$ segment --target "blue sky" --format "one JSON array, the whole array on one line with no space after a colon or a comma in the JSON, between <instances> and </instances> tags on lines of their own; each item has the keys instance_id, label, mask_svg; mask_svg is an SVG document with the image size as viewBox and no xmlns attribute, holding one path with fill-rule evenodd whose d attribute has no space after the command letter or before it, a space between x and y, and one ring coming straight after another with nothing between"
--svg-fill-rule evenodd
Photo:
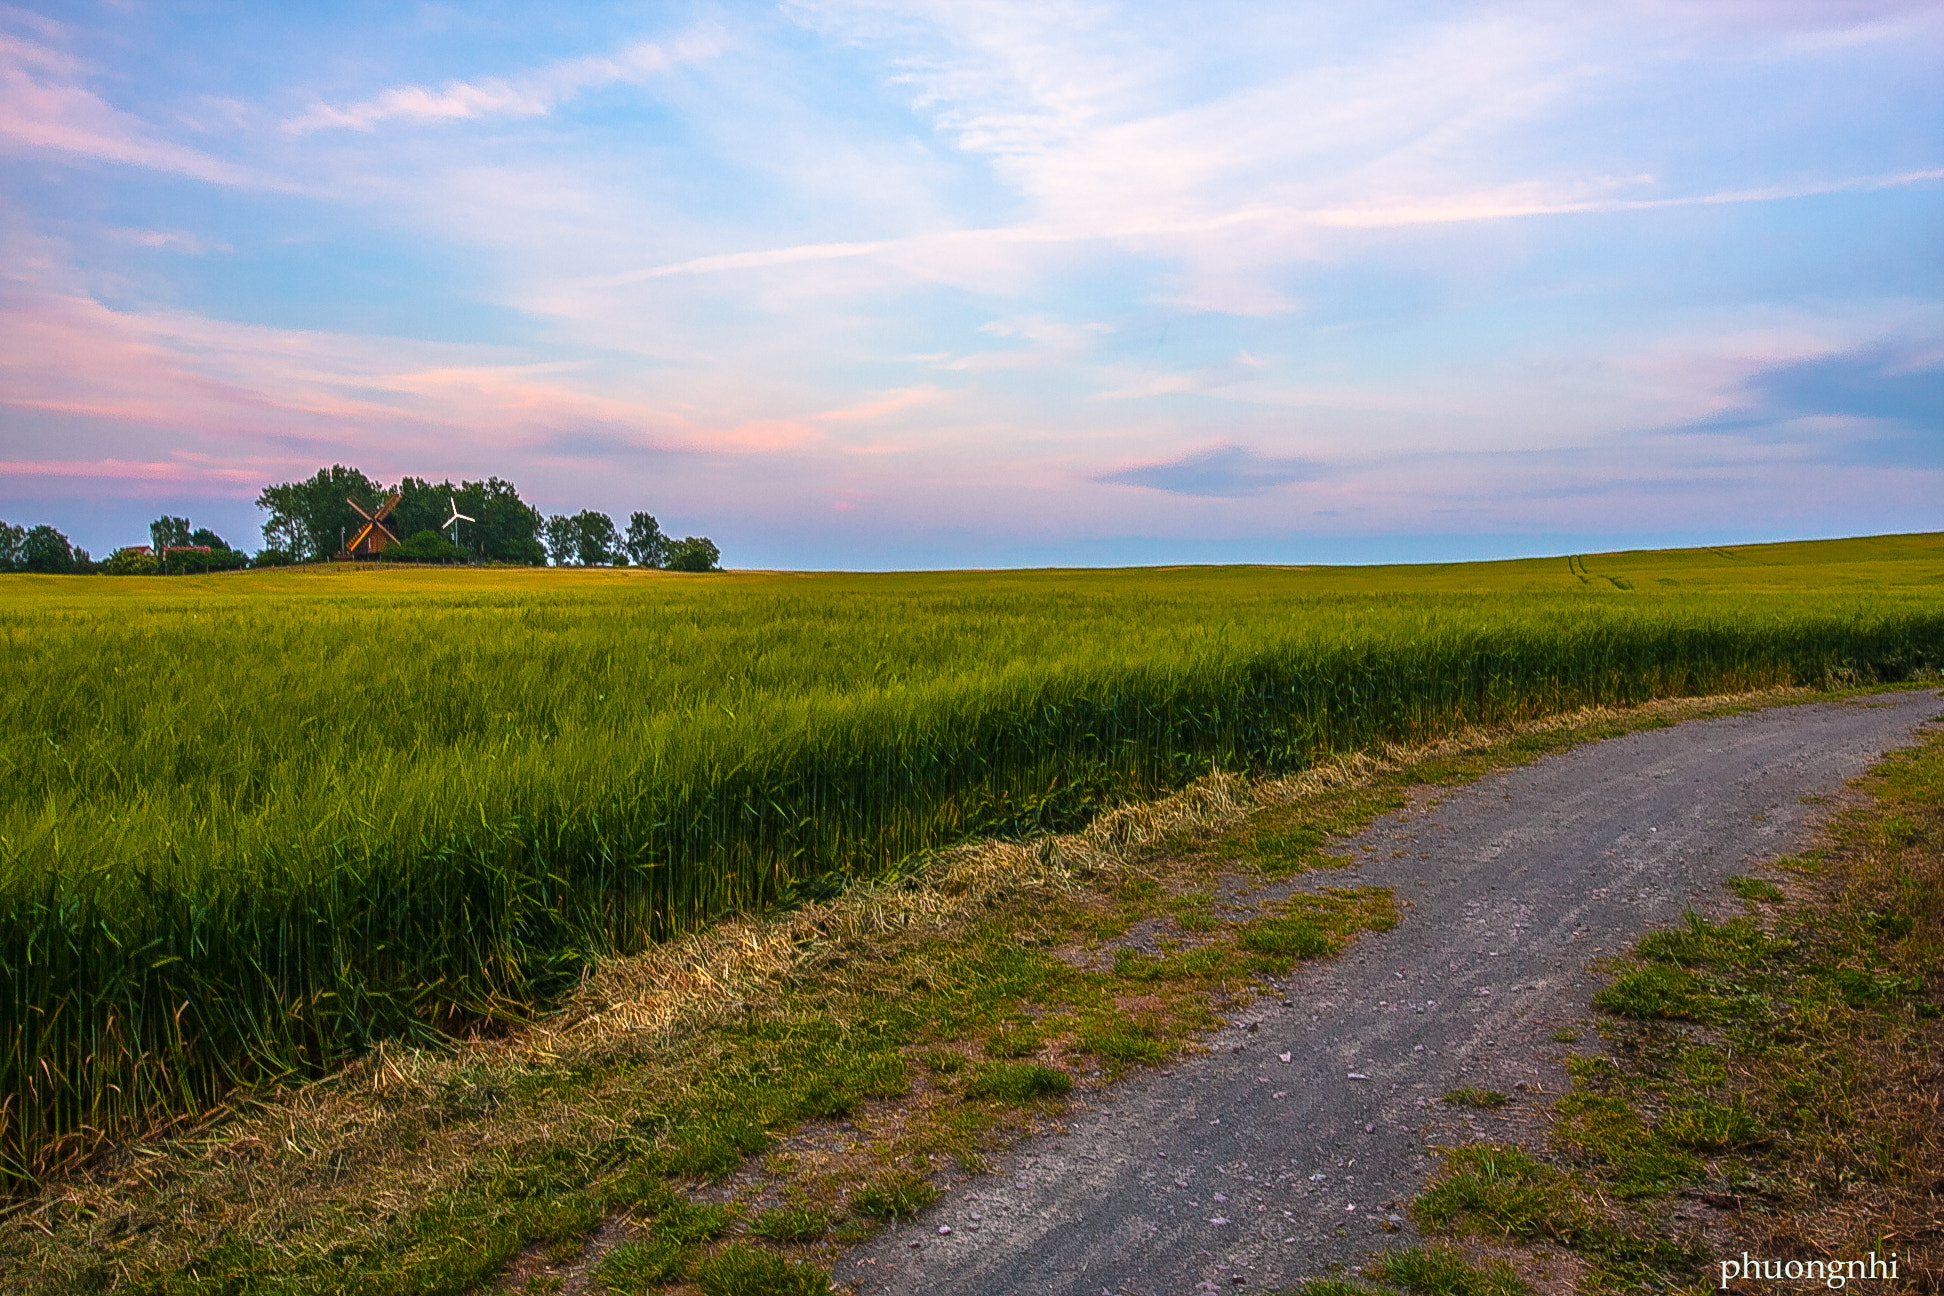
<instances>
[{"instance_id":1,"label":"blue sky","mask_svg":"<svg viewBox=\"0 0 1944 1296\"><path fill-rule=\"evenodd\" d=\"M132 1L0 9L0 518L56 524L97 553L137 540L164 510L256 545L256 490L338 460L380 476L507 476L545 510L653 511L671 531L713 535L731 566L847 567L1444 558L1944 528L1944 9L1933 3L1292 4L154 5Z\"/></svg>"}]
</instances>

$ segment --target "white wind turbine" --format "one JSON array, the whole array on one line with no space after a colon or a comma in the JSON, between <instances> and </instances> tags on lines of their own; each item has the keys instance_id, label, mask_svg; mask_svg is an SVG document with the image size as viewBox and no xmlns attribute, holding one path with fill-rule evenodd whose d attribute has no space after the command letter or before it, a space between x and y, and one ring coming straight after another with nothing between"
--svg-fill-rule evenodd
<instances>
[{"instance_id":1,"label":"white wind turbine","mask_svg":"<svg viewBox=\"0 0 1944 1296\"><path fill-rule=\"evenodd\" d=\"M460 513L456 506L456 499L449 496L449 505L451 509L451 515L442 526L450 531L450 540L458 548L457 533L457 524L462 521L473 523L476 519Z\"/></svg>"}]
</instances>

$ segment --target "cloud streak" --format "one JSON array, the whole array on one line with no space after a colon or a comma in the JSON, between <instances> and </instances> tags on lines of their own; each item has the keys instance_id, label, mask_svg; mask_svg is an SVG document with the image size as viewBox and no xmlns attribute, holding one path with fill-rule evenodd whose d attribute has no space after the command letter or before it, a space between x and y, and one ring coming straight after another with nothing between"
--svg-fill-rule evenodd
<instances>
[{"instance_id":1,"label":"cloud streak","mask_svg":"<svg viewBox=\"0 0 1944 1296\"><path fill-rule=\"evenodd\" d=\"M435 90L415 84L390 88L371 98L342 106L319 104L285 124L292 135L332 128L369 132L385 122L452 123L495 117L544 117L566 102L592 90L623 84L642 85L684 64L696 63L721 53L725 45L720 33L695 30L668 43L638 42L611 54L560 61L519 77L451 81Z\"/></svg>"},{"instance_id":2,"label":"cloud streak","mask_svg":"<svg viewBox=\"0 0 1944 1296\"><path fill-rule=\"evenodd\" d=\"M1099 484L1138 487L1179 495L1223 499L1235 499L1258 495L1293 483L1317 480L1325 466L1311 459L1266 456L1247 448L1230 444L1201 450L1164 463L1140 465L1100 474L1090 479Z\"/></svg>"},{"instance_id":3,"label":"cloud streak","mask_svg":"<svg viewBox=\"0 0 1944 1296\"><path fill-rule=\"evenodd\" d=\"M1213 235L1251 229L1288 234L1308 230L1386 230L1559 216L1606 214L1777 202L1846 193L1865 193L1944 182L1944 168L1927 168L1887 174L1660 198L1584 198L1545 192L1545 186L1441 195L1332 208L1302 208L1255 205L1192 220L1160 222L1112 222L1095 227L1015 226L962 230L867 242L809 244L714 255L643 269L592 281L590 287L616 287L660 278L773 268L810 262L919 253L918 260L947 259L983 247L1066 244L1093 241L1142 241L1159 237Z\"/></svg>"},{"instance_id":4,"label":"cloud streak","mask_svg":"<svg viewBox=\"0 0 1944 1296\"><path fill-rule=\"evenodd\" d=\"M14 151L60 154L166 172L218 185L264 187L273 183L261 173L163 138L147 123L110 105L86 85L87 68L78 60L42 44L0 33L0 145Z\"/></svg>"}]
</instances>

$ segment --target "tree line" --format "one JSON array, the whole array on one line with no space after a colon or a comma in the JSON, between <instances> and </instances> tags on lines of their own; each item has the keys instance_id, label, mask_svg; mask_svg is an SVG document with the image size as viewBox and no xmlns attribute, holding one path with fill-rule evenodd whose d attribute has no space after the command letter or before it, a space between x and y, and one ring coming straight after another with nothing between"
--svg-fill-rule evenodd
<instances>
[{"instance_id":1,"label":"tree line","mask_svg":"<svg viewBox=\"0 0 1944 1296\"><path fill-rule=\"evenodd\" d=\"M709 538L666 536L651 513L632 512L624 529L595 509L548 517L521 499L513 484L498 477L455 483L406 476L393 487L345 465L333 465L304 480L266 485L255 502L268 516L262 527L264 546L253 555L235 548L207 528L192 528L187 518L165 515L150 524L150 552L125 546L98 563L52 526L17 527L0 521L0 570L55 573L170 574L325 562L339 555L391 495L401 497L384 523L400 540L375 556L379 561L574 566L636 566L686 572L719 570L720 550ZM454 507L466 519L447 526Z\"/></svg>"}]
</instances>

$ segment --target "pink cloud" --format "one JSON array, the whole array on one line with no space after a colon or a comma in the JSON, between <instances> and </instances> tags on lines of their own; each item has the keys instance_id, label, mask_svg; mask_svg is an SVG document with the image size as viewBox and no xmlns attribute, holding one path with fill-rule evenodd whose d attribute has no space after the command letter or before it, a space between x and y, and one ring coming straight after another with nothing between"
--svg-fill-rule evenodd
<instances>
[{"instance_id":1,"label":"pink cloud","mask_svg":"<svg viewBox=\"0 0 1944 1296\"><path fill-rule=\"evenodd\" d=\"M17 413L1 475L128 481L260 482L276 472L305 471L333 457L363 461L384 471L499 470L509 450L539 459L624 459L644 453L732 457L810 451L828 440L812 416L702 416L632 391L601 391L582 364L518 364L500 360L495 350L232 324L183 313L118 311L76 291L39 283L32 276L55 277L49 245L16 238L9 248L16 274L0 282L0 327L10 342L0 353L0 407ZM96 454L76 454L66 432L83 419ZM878 403L884 412L925 399L924 393L894 393Z\"/></svg>"},{"instance_id":2,"label":"pink cloud","mask_svg":"<svg viewBox=\"0 0 1944 1296\"><path fill-rule=\"evenodd\" d=\"M921 386L890 391L877 398L846 407L825 411L811 417L817 422L844 422L867 421L912 408L937 404L951 398L951 394L931 386Z\"/></svg>"},{"instance_id":3,"label":"pink cloud","mask_svg":"<svg viewBox=\"0 0 1944 1296\"><path fill-rule=\"evenodd\" d=\"M514 79L492 78L450 82L435 91L415 84L387 89L375 97L339 108L321 104L287 125L292 134L333 127L369 132L382 122L399 119L426 122L457 121L496 116L539 117L584 91L608 85L642 82L682 64L708 58L724 48L719 34L696 30L667 45L641 41L612 54L560 61Z\"/></svg>"},{"instance_id":4,"label":"pink cloud","mask_svg":"<svg viewBox=\"0 0 1944 1296\"><path fill-rule=\"evenodd\" d=\"M51 151L174 173L220 185L264 185L266 181L250 171L156 137L146 123L109 105L84 85L84 69L77 61L48 47L0 34L0 144L18 150Z\"/></svg>"}]
</instances>

